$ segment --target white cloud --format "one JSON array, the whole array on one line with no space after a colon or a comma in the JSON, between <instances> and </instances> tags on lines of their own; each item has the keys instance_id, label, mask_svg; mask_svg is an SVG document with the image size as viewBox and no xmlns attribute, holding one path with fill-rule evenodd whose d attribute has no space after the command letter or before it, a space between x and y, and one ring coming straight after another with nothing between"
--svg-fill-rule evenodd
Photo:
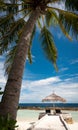
<instances>
[{"instance_id":1,"label":"white cloud","mask_svg":"<svg viewBox=\"0 0 78 130\"><path fill-rule=\"evenodd\" d=\"M34 90L38 91L36 90L40 91L38 90L43 87L44 88L46 88L52 84L56 83L61 81L62 80L57 77L51 77L49 78L44 79L33 81L27 80L26 82L24 79L22 87L24 88L22 89L30 89L32 91L36 91ZM38 89L35 89L36 88Z\"/></svg>"},{"instance_id":2,"label":"white cloud","mask_svg":"<svg viewBox=\"0 0 78 130\"><path fill-rule=\"evenodd\" d=\"M35 85L33 86L45 86L47 83L47 85L52 84L56 82L61 81L58 77L52 77L50 78L43 79L36 81L32 82L31 85L31 86Z\"/></svg>"},{"instance_id":3,"label":"white cloud","mask_svg":"<svg viewBox=\"0 0 78 130\"><path fill-rule=\"evenodd\" d=\"M78 63L78 59L73 59L75 60L72 60L70 64L74 64Z\"/></svg>"},{"instance_id":4,"label":"white cloud","mask_svg":"<svg viewBox=\"0 0 78 130\"><path fill-rule=\"evenodd\" d=\"M70 68L65 68L67 67L63 68L62 68L59 70L60 72L68 70Z\"/></svg>"},{"instance_id":5,"label":"white cloud","mask_svg":"<svg viewBox=\"0 0 78 130\"><path fill-rule=\"evenodd\" d=\"M65 10L65 2L63 1L64 2L60 1L62 2L58 2L50 5L52 5L52 7L55 7L60 9Z\"/></svg>"},{"instance_id":6,"label":"white cloud","mask_svg":"<svg viewBox=\"0 0 78 130\"><path fill-rule=\"evenodd\" d=\"M77 95L78 95L77 91L78 93L78 83L73 83L71 78L70 81L64 80L64 81L62 80L58 77L50 77L50 78L34 81L23 81L22 89L20 98L20 102L26 102L24 103L29 102L41 102L42 99L46 96L50 94L54 91L57 92L55 93L63 97L68 101L66 102L77 102L78 100Z\"/></svg>"}]
</instances>

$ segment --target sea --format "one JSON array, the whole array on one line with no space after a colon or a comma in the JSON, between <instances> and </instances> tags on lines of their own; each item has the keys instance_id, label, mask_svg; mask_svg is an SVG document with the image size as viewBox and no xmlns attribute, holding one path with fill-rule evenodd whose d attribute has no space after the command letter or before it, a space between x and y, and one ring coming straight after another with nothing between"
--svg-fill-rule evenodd
<instances>
[{"instance_id":1,"label":"sea","mask_svg":"<svg viewBox=\"0 0 78 130\"><path fill-rule=\"evenodd\" d=\"M78 109L78 103L21 103L20 102L19 107L24 108L28 108L26 107L34 108L32 107L37 108L42 108L51 107L55 107L68 108L74 109L74 108Z\"/></svg>"},{"instance_id":2,"label":"sea","mask_svg":"<svg viewBox=\"0 0 78 130\"><path fill-rule=\"evenodd\" d=\"M20 120L24 121L22 120L29 121L34 121L38 120L39 114L39 113L44 112L45 112L45 108L48 107L61 107L62 108L63 107L67 109L68 108L73 108L70 110L62 110L62 112L66 113L70 113L74 121L78 122L78 103L54 103L56 104L48 103L21 103L18 105L22 108L25 108L23 109L18 109L17 116L17 120L18 120L22 121ZM34 108L43 108L41 110L37 109ZM26 109L29 108L31 109ZM76 111L75 109L76 107ZM33 108L35 109L32 109Z\"/></svg>"}]
</instances>

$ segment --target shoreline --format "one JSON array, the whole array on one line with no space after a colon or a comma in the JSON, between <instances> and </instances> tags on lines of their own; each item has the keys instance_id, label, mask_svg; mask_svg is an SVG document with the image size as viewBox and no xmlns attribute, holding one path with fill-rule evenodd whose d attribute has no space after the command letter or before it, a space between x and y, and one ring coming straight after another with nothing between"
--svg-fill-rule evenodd
<instances>
[{"instance_id":1,"label":"shoreline","mask_svg":"<svg viewBox=\"0 0 78 130\"><path fill-rule=\"evenodd\" d=\"M45 108L41 107L28 107L22 106L17 109L19 110L24 110L22 109L31 110L43 110L48 109L53 110L58 109L63 110L67 110L78 111L78 108L76 107L70 108L72 107L66 107L68 108L64 107L43 107Z\"/></svg>"}]
</instances>

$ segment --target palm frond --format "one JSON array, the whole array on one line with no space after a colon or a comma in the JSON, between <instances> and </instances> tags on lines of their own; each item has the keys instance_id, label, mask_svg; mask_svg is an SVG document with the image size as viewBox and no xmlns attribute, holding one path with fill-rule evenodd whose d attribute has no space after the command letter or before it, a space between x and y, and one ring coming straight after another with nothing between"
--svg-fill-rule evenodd
<instances>
[{"instance_id":1,"label":"palm frond","mask_svg":"<svg viewBox=\"0 0 78 130\"><path fill-rule=\"evenodd\" d=\"M69 34L71 34L72 37L73 35L76 39L78 36L78 15L74 13L63 10L57 8L49 7L48 8L52 10L53 9L57 11L58 11L59 15L59 18L60 24L59 24L62 29L63 30L64 30L63 32L64 32L64 35L66 33L67 36ZM63 29L65 28L66 30L66 31ZM67 31L68 33L68 34L65 32ZM68 37L71 39L69 35Z\"/></svg>"},{"instance_id":2,"label":"palm frond","mask_svg":"<svg viewBox=\"0 0 78 130\"><path fill-rule=\"evenodd\" d=\"M6 9L6 5L3 0L0 0L0 11L5 11Z\"/></svg>"},{"instance_id":3,"label":"palm frond","mask_svg":"<svg viewBox=\"0 0 78 130\"><path fill-rule=\"evenodd\" d=\"M20 31L21 27L22 29L25 23L26 22L22 19L21 19L17 21L16 21L10 25L5 28L6 25L4 24L5 25L0 27L0 28L2 35L1 33L0 44L0 54L2 54L6 51L7 51L10 44L12 43L13 45L13 41L16 42L17 42L18 39L20 35L18 35L19 33L19 29Z\"/></svg>"},{"instance_id":4,"label":"palm frond","mask_svg":"<svg viewBox=\"0 0 78 130\"><path fill-rule=\"evenodd\" d=\"M32 7L25 2L20 1L22 2L20 4L16 2L15 4L11 2L12 3L8 3L6 0L6 2L2 2L0 5L0 10L4 17L4 13L6 16L9 15L14 16L12 15L17 15L20 13L18 12L23 12L25 14L31 11L32 9Z\"/></svg>"},{"instance_id":5,"label":"palm frond","mask_svg":"<svg viewBox=\"0 0 78 130\"><path fill-rule=\"evenodd\" d=\"M15 45L10 48L12 49L7 50L7 53L5 63L4 65L5 69L5 75L9 75L10 70L12 66L15 55L17 47L17 44L15 44ZM32 63L31 49L33 37L34 37L35 30L35 26L31 37L30 44L28 52L28 58L30 63Z\"/></svg>"},{"instance_id":6,"label":"palm frond","mask_svg":"<svg viewBox=\"0 0 78 130\"><path fill-rule=\"evenodd\" d=\"M42 47L48 60L54 64L55 70L57 68L56 65L57 56L57 52L54 42L53 36L52 35L46 27L44 26L41 31L41 33L40 37L42 41Z\"/></svg>"},{"instance_id":7,"label":"palm frond","mask_svg":"<svg viewBox=\"0 0 78 130\"><path fill-rule=\"evenodd\" d=\"M10 12L14 13L18 12L19 8L19 4L8 3L7 1L0 1L0 11L7 11L7 13L12 13Z\"/></svg>"},{"instance_id":8,"label":"palm frond","mask_svg":"<svg viewBox=\"0 0 78 130\"><path fill-rule=\"evenodd\" d=\"M6 56L6 59L4 65L5 71L5 75L9 75L9 73L11 69L15 55L17 47L17 45L16 45L12 47L8 52Z\"/></svg>"},{"instance_id":9,"label":"palm frond","mask_svg":"<svg viewBox=\"0 0 78 130\"><path fill-rule=\"evenodd\" d=\"M77 40L78 38L78 18L75 18L75 19L71 17L65 16L61 14L60 13L59 18L60 20L63 25L68 33L70 33L71 36L76 38Z\"/></svg>"},{"instance_id":10,"label":"palm frond","mask_svg":"<svg viewBox=\"0 0 78 130\"><path fill-rule=\"evenodd\" d=\"M13 15L9 14L9 15L4 16L0 18L0 26L4 24L6 24L7 27L10 23L15 22L13 21L14 19Z\"/></svg>"},{"instance_id":11,"label":"palm frond","mask_svg":"<svg viewBox=\"0 0 78 130\"><path fill-rule=\"evenodd\" d=\"M59 18L58 14L55 12L49 9L50 10L46 10L50 12L50 16L51 14L53 18L55 18L56 23L59 24L60 27L65 36L70 40L72 40L72 39L66 30L64 26ZM49 17L49 19L50 19L50 18Z\"/></svg>"},{"instance_id":12,"label":"palm frond","mask_svg":"<svg viewBox=\"0 0 78 130\"><path fill-rule=\"evenodd\" d=\"M56 15L56 12L54 12L53 10L49 10L49 9L47 11L45 15L46 23L48 26L56 26L57 25L57 19L54 16ZM55 15L54 14L55 14Z\"/></svg>"},{"instance_id":13,"label":"palm frond","mask_svg":"<svg viewBox=\"0 0 78 130\"><path fill-rule=\"evenodd\" d=\"M66 8L69 10L74 10L78 11L78 0L66 0L65 3Z\"/></svg>"},{"instance_id":14,"label":"palm frond","mask_svg":"<svg viewBox=\"0 0 78 130\"><path fill-rule=\"evenodd\" d=\"M76 13L64 10L54 7L49 7L47 6L48 9L50 9L58 11L59 14L63 14L63 15L72 17L73 18L78 18L78 15Z\"/></svg>"},{"instance_id":15,"label":"palm frond","mask_svg":"<svg viewBox=\"0 0 78 130\"><path fill-rule=\"evenodd\" d=\"M37 20L37 21L38 26L41 30L42 26L40 18Z\"/></svg>"}]
</instances>

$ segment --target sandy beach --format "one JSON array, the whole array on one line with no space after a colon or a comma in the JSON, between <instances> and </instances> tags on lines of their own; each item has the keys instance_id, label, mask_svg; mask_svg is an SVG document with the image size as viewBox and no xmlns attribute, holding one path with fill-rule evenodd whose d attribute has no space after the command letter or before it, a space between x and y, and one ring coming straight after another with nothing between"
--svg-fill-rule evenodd
<instances>
[{"instance_id":1,"label":"sandy beach","mask_svg":"<svg viewBox=\"0 0 78 130\"><path fill-rule=\"evenodd\" d=\"M26 111L24 110L18 113L18 116L17 116L17 125L19 125L19 127L18 128L16 128L16 130L27 130L28 128L31 127L33 123L33 124L35 123L38 122L38 116L39 116L39 113L40 111L32 111L32 110L31 111L28 110L28 111ZM68 124L68 126L70 130L78 130L78 121L77 120L73 120L73 124ZM78 116L77 114L78 114L78 112L75 114L74 115ZM24 112L27 112L27 113ZM56 120L55 120L56 123ZM28 113L29 112L29 113ZM72 112L71 112L72 113ZM23 115L24 114L24 115ZM25 115L26 114L26 115ZM28 114L28 115L27 115Z\"/></svg>"},{"instance_id":2,"label":"sandy beach","mask_svg":"<svg viewBox=\"0 0 78 130\"><path fill-rule=\"evenodd\" d=\"M15 129L18 130L27 130L30 126L31 128L31 125L35 122L29 121L19 121L16 123L20 126L19 127ZM74 122L73 124L68 124L68 125L70 129L71 130L78 130L78 122Z\"/></svg>"},{"instance_id":3,"label":"sandy beach","mask_svg":"<svg viewBox=\"0 0 78 130\"><path fill-rule=\"evenodd\" d=\"M71 130L78 130L78 122L74 122L73 124L68 124L70 129Z\"/></svg>"}]
</instances>

